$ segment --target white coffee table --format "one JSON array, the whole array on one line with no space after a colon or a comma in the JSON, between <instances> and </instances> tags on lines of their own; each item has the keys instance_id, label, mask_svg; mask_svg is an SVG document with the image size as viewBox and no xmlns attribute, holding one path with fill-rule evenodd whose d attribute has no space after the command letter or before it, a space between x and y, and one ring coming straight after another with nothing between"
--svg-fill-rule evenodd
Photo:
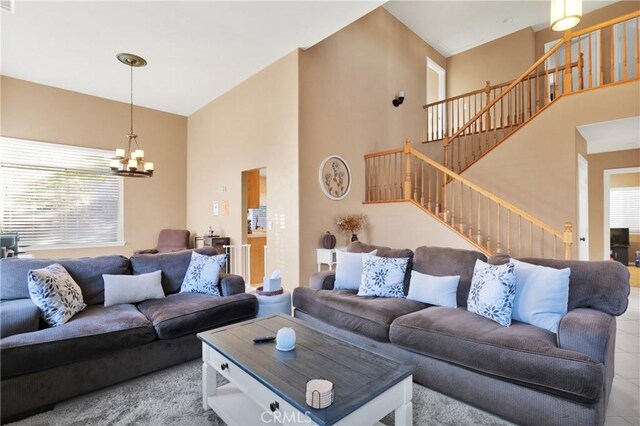
<instances>
[{"instance_id":1,"label":"white coffee table","mask_svg":"<svg viewBox=\"0 0 640 426\"><path fill-rule=\"evenodd\" d=\"M401 364L326 334L297 319L279 314L249 321L197 334L203 343L203 408L213 410L229 425L255 425L264 424L373 425L390 412L395 411L395 425L412 425L412 375L417 366ZM329 408L314 410L305 403L305 385L308 380L320 377L333 381L335 391L335 401ZM277 352L273 343L253 344L254 336L273 335L282 327L291 327L296 331L297 341L295 349L290 352ZM218 373L230 382L217 388L216 380Z\"/></svg>"}]
</instances>

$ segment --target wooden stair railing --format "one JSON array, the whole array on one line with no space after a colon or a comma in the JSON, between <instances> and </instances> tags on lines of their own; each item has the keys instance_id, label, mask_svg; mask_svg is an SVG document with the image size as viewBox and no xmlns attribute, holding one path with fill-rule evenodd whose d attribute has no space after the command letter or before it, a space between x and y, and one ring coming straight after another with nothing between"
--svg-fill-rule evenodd
<instances>
[{"instance_id":1,"label":"wooden stair railing","mask_svg":"<svg viewBox=\"0 0 640 426\"><path fill-rule=\"evenodd\" d=\"M566 222L563 231L557 230L447 168L441 164L412 148L411 141L407 139L404 147L365 155L365 204L376 203L410 202L449 227L486 254L500 253L504 252L517 257L558 257L571 258L573 236L571 222Z\"/></svg>"},{"instance_id":2,"label":"wooden stair railing","mask_svg":"<svg viewBox=\"0 0 640 426\"><path fill-rule=\"evenodd\" d=\"M503 93L505 89L515 81L511 80L491 86L488 80L484 88L469 92L440 101L424 105L427 125L427 136L424 143L442 142L448 134L453 134L468 122L469 118L474 116L492 100ZM583 67L584 56L582 53L576 62L570 64L570 68L579 68ZM467 133L472 133L474 129L469 129ZM543 77L545 73L540 73L539 77ZM554 70L548 72L552 74ZM527 78L532 78L535 76L530 76Z\"/></svg>"},{"instance_id":3,"label":"wooden stair railing","mask_svg":"<svg viewBox=\"0 0 640 426\"><path fill-rule=\"evenodd\" d=\"M442 140L444 151L444 165L457 173L461 173L562 96L582 91L640 79L640 10L586 29L574 32L566 31L563 38L519 77L507 85L488 86L480 91L472 92L467 96L475 100L482 91L484 99L482 107L470 107L460 115L444 102L431 107L431 116L428 111L427 127L431 129L432 136L427 135L427 139ZM464 96L452 98L452 106L457 102L471 102ZM605 36L608 37L608 55L604 53ZM444 114L446 125L437 122L442 119L438 114ZM614 44L617 37L621 45ZM467 121L459 126L461 120Z\"/></svg>"}]
</instances>

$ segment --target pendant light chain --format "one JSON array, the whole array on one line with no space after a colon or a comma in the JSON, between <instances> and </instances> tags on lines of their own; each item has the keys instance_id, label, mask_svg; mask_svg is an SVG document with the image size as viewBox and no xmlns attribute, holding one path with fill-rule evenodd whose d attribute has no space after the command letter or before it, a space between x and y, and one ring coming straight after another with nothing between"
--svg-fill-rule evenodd
<instances>
[{"instance_id":1,"label":"pendant light chain","mask_svg":"<svg viewBox=\"0 0 640 426\"><path fill-rule=\"evenodd\" d=\"M133 127L134 129L133 122L133 64L131 61L130 66L130 117L131 125L130 134L133 134Z\"/></svg>"}]
</instances>

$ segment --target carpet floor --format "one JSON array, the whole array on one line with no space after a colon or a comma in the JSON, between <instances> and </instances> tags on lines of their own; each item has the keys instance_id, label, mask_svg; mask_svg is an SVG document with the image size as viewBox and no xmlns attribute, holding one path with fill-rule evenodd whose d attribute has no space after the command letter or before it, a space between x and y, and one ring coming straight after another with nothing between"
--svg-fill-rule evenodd
<instances>
[{"instance_id":1,"label":"carpet floor","mask_svg":"<svg viewBox=\"0 0 640 426\"><path fill-rule=\"evenodd\" d=\"M116 425L170 425L183 426L212 425L216 426L225 424L212 410L204 411L201 404L201 361L195 360L178 366L144 376L57 404L54 409L11 424L17 426L53 425L57 426ZM506 425L509 424L489 414L419 385L414 384L413 395L414 425ZM393 425L393 413L381 420L386 425Z\"/></svg>"}]
</instances>

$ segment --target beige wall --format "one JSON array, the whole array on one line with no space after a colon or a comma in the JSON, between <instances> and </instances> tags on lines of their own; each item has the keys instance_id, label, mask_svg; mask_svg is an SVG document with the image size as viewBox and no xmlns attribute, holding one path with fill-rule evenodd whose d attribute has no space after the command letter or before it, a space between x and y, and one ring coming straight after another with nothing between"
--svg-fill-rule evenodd
<instances>
[{"instance_id":1,"label":"beige wall","mask_svg":"<svg viewBox=\"0 0 640 426\"><path fill-rule=\"evenodd\" d=\"M73 257L115 254L129 255L136 249L155 247L159 231L164 228L184 228L186 224L186 141L187 121L186 117L139 107L135 107L135 129L147 157L154 162L156 171L151 179L124 179L124 232L126 246L38 251L31 252L37 257ZM111 150L126 145L126 134L129 129L129 104L122 103L3 76L1 80L1 132L3 136L40 141Z\"/></svg>"},{"instance_id":2,"label":"beige wall","mask_svg":"<svg viewBox=\"0 0 640 426\"><path fill-rule=\"evenodd\" d=\"M483 88L487 79L493 85L515 79L535 62L534 47L534 31L530 28L526 28L490 42L453 56L448 57L446 61L447 79L447 96L449 97Z\"/></svg>"},{"instance_id":3,"label":"beige wall","mask_svg":"<svg viewBox=\"0 0 640 426\"><path fill-rule=\"evenodd\" d=\"M439 74L432 69L427 67L427 84L426 103L428 104L439 101L439 81L440 77Z\"/></svg>"},{"instance_id":4,"label":"beige wall","mask_svg":"<svg viewBox=\"0 0 640 426\"><path fill-rule=\"evenodd\" d=\"M614 174L610 176L610 188L640 187L640 173L621 173L619 174ZM640 155L637 156L639 163L640 161Z\"/></svg>"},{"instance_id":5,"label":"beige wall","mask_svg":"<svg viewBox=\"0 0 640 426\"><path fill-rule=\"evenodd\" d=\"M188 118L188 150L187 225L192 232L201 234L210 226L231 238L233 244L241 244L246 233L246 196L243 197L242 171L267 167L268 217L267 243L268 247L268 271L278 268L282 272L283 286L290 289L298 286L299 218L298 135L298 51L294 51L205 106ZM212 216L213 201L221 202L220 216ZM224 215L222 203L228 199L229 215ZM225 193L219 187L226 187Z\"/></svg>"},{"instance_id":6,"label":"beige wall","mask_svg":"<svg viewBox=\"0 0 640 426\"><path fill-rule=\"evenodd\" d=\"M640 166L640 149L631 150L592 154L588 156L589 190L589 212L590 244L589 248L591 260L600 260L605 258L604 245L604 171L608 169L613 169ZM640 250L640 248L635 246L630 248L629 259L633 259L635 255L635 250Z\"/></svg>"},{"instance_id":7,"label":"beige wall","mask_svg":"<svg viewBox=\"0 0 640 426\"><path fill-rule=\"evenodd\" d=\"M392 205L386 204L368 204L362 206L362 211L368 218L371 223L361 240L374 242L396 248L408 248L412 250L424 245L457 248L471 250L477 250L477 248L441 223L410 203L396 203ZM339 237L338 243L346 242L344 237Z\"/></svg>"},{"instance_id":8,"label":"beige wall","mask_svg":"<svg viewBox=\"0 0 640 426\"><path fill-rule=\"evenodd\" d=\"M443 65L445 59L385 10L379 8L301 54L300 81L300 266L301 282L306 282L310 273L316 269L316 250L325 231L337 232L334 222L337 215L349 213L370 213L370 208L361 204L364 198L364 154L390 148L400 147L406 137L418 142L423 139L425 121L422 108L426 86L426 56ZM344 157L351 168L353 183L349 195L341 201L332 201L323 194L318 183L318 168L322 160L333 153ZM402 246L409 245L416 226L422 226L422 222L410 226L401 219L404 226L387 226L397 206L382 206L368 217L374 233L362 233L362 240L369 243L392 245L396 242L406 241ZM401 89L406 91L405 103L396 109L391 103L394 94ZM345 244L345 236L339 235L339 244ZM426 238L420 244L429 244L431 240Z\"/></svg>"},{"instance_id":9,"label":"beige wall","mask_svg":"<svg viewBox=\"0 0 640 426\"><path fill-rule=\"evenodd\" d=\"M583 150L581 141L576 138L576 126L590 123L637 116L640 110L640 86L636 81L562 97L539 116L518 131L507 141L464 172L464 176L486 189L504 198L513 204L559 230L563 230L563 222L569 221L576 223L577 207L577 153ZM593 250L603 245L597 242L596 214L593 210L596 200L590 196L596 188L590 181L589 194L590 213L591 259L598 258ZM589 174L594 173L589 155ZM574 233L574 257L575 251L577 233Z\"/></svg>"}]
</instances>

